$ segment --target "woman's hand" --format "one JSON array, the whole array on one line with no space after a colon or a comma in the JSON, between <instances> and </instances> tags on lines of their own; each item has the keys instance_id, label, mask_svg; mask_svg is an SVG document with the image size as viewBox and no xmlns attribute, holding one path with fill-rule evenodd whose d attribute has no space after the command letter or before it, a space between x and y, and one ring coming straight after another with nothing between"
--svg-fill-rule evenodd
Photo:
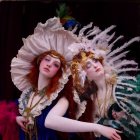
<instances>
[{"instance_id":1,"label":"woman's hand","mask_svg":"<svg viewBox=\"0 0 140 140\"><path fill-rule=\"evenodd\" d=\"M27 125L28 121L25 117L21 116L17 116L16 119L17 124L20 126L23 131L27 132L26 127L26 123Z\"/></svg>"},{"instance_id":2,"label":"woman's hand","mask_svg":"<svg viewBox=\"0 0 140 140\"><path fill-rule=\"evenodd\" d=\"M122 132L110 127L105 126L98 124L94 124L97 125L95 129L97 129L93 131L99 133L102 135L110 139L111 140L121 140L121 138L119 134L117 133L122 133Z\"/></svg>"}]
</instances>

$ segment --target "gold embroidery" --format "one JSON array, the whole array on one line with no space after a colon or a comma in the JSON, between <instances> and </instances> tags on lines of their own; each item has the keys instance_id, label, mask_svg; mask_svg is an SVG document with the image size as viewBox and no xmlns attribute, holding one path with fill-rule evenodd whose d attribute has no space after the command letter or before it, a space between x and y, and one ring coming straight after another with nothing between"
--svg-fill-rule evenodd
<instances>
[{"instance_id":1,"label":"gold embroidery","mask_svg":"<svg viewBox=\"0 0 140 140\"><path fill-rule=\"evenodd\" d=\"M45 95L46 91L46 87L41 90L42 91L35 90L35 94L34 92L32 99L31 97L31 101L29 107L26 107L23 113L23 117L24 115L25 119L26 117L29 123L27 123L26 128L27 130L26 139L29 140L27 139L32 140L32 138L34 135L36 140L37 140L37 131L35 118L33 117L31 111L39 104L46 94ZM32 106L33 102L33 101L35 97L36 96L39 95L40 97L40 99L33 105Z\"/></svg>"}]
</instances>

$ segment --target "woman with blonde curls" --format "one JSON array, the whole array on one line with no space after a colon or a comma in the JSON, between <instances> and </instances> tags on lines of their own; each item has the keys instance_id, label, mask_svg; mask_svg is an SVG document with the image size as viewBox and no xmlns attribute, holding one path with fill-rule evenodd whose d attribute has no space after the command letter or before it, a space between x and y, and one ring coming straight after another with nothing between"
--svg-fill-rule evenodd
<instances>
[{"instance_id":1,"label":"woman with blonde curls","mask_svg":"<svg viewBox=\"0 0 140 140\"><path fill-rule=\"evenodd\" d=\"M83 36L82 35L83 42L71 44L70 50L76 55L73 58L71 65L71 70L73 78L74 86L74 99L78 106L78 110L76 116L77 120L85 119L90 116L93 121L94 122L117 129L123 132L122 139L129 139L133 140L134 139L138 140L140 139L139 135L140 131L140 106L139 108L140 94L139 96L140 90L139 86L140 76L131 76L127 74L127 72L138 71L137 64L134 60L128 60L124 57L128 51L122 52L125 48L135 41L139 41L140 39L139 37L134 38L120 47L113 49L115 42L121 38L121 36L115 40L111 44L110 42L114 35L109 35L108 32L114 27L112 26L103 31L98 33L90 40ZM97 138L101 140L108 139L104 138L98 134L96 134ZM92 34L92 32L88 32Z\"/></svg>"}]
</instances>

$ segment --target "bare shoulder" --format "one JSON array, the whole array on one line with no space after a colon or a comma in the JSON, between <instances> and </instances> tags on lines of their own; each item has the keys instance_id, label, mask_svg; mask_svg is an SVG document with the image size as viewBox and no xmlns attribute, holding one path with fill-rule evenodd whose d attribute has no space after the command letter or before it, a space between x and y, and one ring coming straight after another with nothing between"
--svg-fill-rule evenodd
<instances>
[{"instance_id":1,"label":"bare shoulder","mask_svg":"<svg viewBox=\"0 0 140 140\"><path fill-rule=\"evenodd\" d=\"M58 101L58 103L67 104L68 106L69 103L66 97L61 97Z\"/></svg>"}]
</instances>

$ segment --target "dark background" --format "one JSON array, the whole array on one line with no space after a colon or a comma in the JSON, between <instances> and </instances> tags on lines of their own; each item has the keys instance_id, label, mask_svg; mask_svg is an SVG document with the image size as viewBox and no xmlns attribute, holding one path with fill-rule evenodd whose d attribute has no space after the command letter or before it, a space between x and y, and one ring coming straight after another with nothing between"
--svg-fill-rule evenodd
<instances>
[{"instance_id":1,"label":"dark background","mask_svg":"<svg viewBox=\"0 0 140 140\"><path fill-rule=\"evenodd\" d=\"M113 24L117 25L116 30L118 35L122 33L125 37L126 41L135 36L140 36L140 0L63 0L65 1L59 0L46 0L42 1L4 1L0 2L0 100L6 99L7 100L11 100L16 99L21 94L13 84L11 80L10 71L10 67L11 59L17 54L18 50L22 45L22 37L26 38L30 34L32 34L34 29L39 21L43 23L49 18L56 16L56 9L60 3L65 2L70 8L72 12L72 16L76 18L77 21L84 25L88 24L91 21L102 29L104 29ZM134 58L140 65L140 45L138 43L131 47L131 51L128 56Z\"/></svg>"}]
</instances>

